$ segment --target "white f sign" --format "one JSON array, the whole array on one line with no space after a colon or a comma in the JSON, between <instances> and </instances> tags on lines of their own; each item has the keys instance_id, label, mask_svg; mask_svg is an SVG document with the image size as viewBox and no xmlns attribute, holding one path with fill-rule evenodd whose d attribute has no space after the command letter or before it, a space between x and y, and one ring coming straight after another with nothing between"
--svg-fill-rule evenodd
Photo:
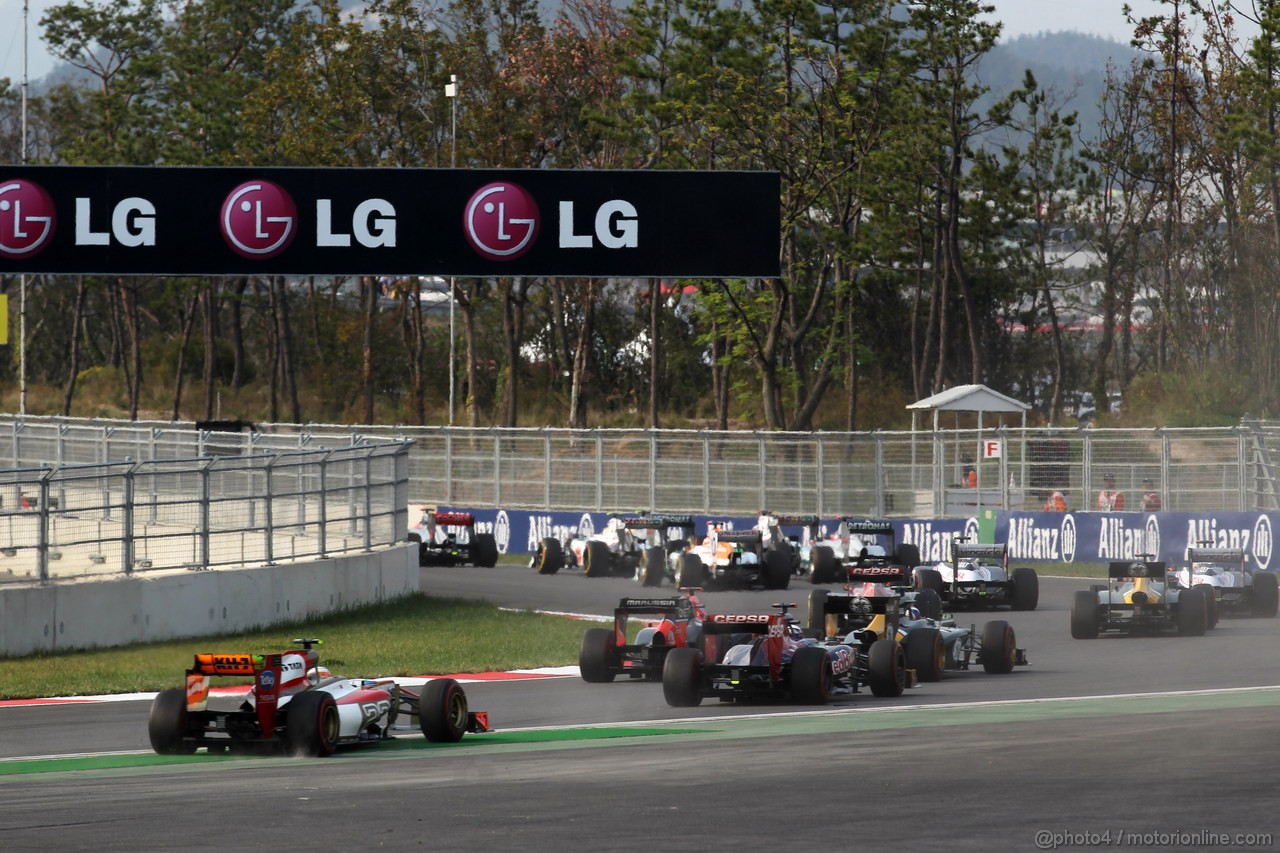
<instances>
[{"instance_id":1,"label":"white f sign","mask_svg":"<svg viewBox=\"0 0 1280 853\"><path fill-rule=\"evenodd\" d=\"M1002 455L1002 442L998 439L993 440L985 440L981 442L981 457L987 459L999 459Z\"/></svg>"}]
</instances>

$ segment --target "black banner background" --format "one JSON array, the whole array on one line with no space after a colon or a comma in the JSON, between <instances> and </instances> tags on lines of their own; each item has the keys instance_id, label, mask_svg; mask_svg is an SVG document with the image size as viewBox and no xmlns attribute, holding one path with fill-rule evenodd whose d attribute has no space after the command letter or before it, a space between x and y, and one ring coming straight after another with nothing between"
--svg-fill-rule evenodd
<instances>
[{"instance_id":1,"label":"black banner background","mask_svg":"<svg viewBox=\"0 0 1280 853\"><path fill-rule=\"evenodd\" d=\"M620 277L778 277L780 176L761 172L498 170L0 166L0 271L15 273L214 275L263 274L320 275L402 275ZM247 258L234 252L223 235L221 209L233 190L245 181L271 181L288 192L297 208L296 230L289 246L272 258ZM539 231L531 247L518 258L497 261L476 251L463 233L464 213L476 191L496 181L522 186L538 204ZM383 199L394 207L396 245L370 248L353 239L347 247L317 245L317 199L331 199L330 233L352 234L354 208L368 199ZM4 191L15 179L37 184L52 198L57 227L47 244L27 255L5 250L15 246L16 190ZM142 198L154 206L155 245L126 246L112 231L112 212L126 198ZM623 200L635 208L636 246L609 249L596 236L596 210L610 200ZM560 205L573 202L573 235L591 244L585 247L560 247ZM77 245L77 232L94 234L108 245ZM77 226L77 199L88 199L88 216ZM137 225L137 212L120 220ZM37 209L40 204L27 200L25 211Z\"/></svg>"}]
</instances>

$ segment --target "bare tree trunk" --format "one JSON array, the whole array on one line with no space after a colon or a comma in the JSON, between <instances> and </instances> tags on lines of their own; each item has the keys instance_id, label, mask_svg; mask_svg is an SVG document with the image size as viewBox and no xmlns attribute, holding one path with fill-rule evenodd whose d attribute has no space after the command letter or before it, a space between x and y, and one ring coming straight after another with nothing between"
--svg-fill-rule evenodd
<instances>
[{"instance_id":1,"label":"bare tree trunk","mask_svg":"<svg viewBox=\"0 0 1280 853\"><path fill-rule=\"evenodd\" d=\"M420 288L414 288L411 292L405 295L403 304L405 312L405 317L402 323L402 333L405 345L405 350L409 357L412 402L416 422L421 425L426 425L426 381L425 377L426 341Z\"/></svg>"},{"instance_id":2,"label":"bare tree trunk","mask_svg":"<svg viewBox=\"0 0 1280 853\"><path fill-rule=\"evenodd\" d=\"M140 396L142 384L141 365L141 348L139 322L137 285L136 280L121 278L120 283L123 293L125 308L125 318L129 341L129 356L126 371L126 379L128 390L129 420L137 420L140 406Z\"/></svg>"},{"instance_id":3,"label":"bare tree trunk","mask_svg":"<svg viewBox=\"0 0 1280 853\"><path fill-rule=\"evenodd\" d=\"M277 295L274 286L268 286L269 313L263 318L264 336L266 340L267 370L269 377L269 402L270 420L275 423L280 422L279 407L279 373L278 369L279 351L277 340ZM256 291L258 287L258 280L254 279Z\"/></svg>"},{"instance_id":4,"label":"bare tree trunk","mask_svg":"<svg viewBox=\"0 0 1280 853\"><path fill-rule=\"evenodd\" d=\"M243 323L243 306L244 296L249 284L248 276L240 276L236 281L231 305L232 309L233 366L231 382L232 387L236 389L243 387L246 381L246 358Z\"/></svg>"},{"instance_id":5,"label":"bare tree trunk","mask_svg":"<svg viewBox=\"0 0 1280 853\"><path fill-rule=\"evenodd\" d=\"M291 422L300 424L302 420L298 393L295 361L292 350L292 337L288 294L283 276L274 276L275 286L279 288L278 309L278 338L283 386L290 408Z\"/></svg>"},{"instance_id":6,"label":"bare tree trunk","mask_svg":"<svg viewBox=\"0 0 1280 853\"><path fill-rule=\"evenodd\" d=\"M588 385L587 380L590 353L594 334L594 315L597 286L595 280L590 280L586 285L582 311L582 323L574 355L572 374L569 419L569 428L583 429L587 428Z\"/></svg>"},{"instance_id":7,"label":"bare tree trunk","mask_svg":"<svg viewBox=\"0 0 1280 853\"><path fill-rule=\"evenodd\" d=\"M650 365L649 390L649 426L653 429L659 429L659 402L662 390L660 384L661 375L660 362L661 353L660 346L660 309L661 291L660 280L651 277L649 291L650 306L649 330Z\"/></svg>"},{"instance_id":8,"label":"bare tree trunk","mask_svg":"<svg viewBox=\"0 0 1280 853\"><path fill-rule=\"evenodd\" d=\"M198 284L193 290L189 306L182 319L180 342L175 368L175 389L171 420L176 422L180 417L182 396L184 381L186 348L189 342L194 323L195 316L200 300L200 288Z\"/></svg>"},{"instance_id":9,"label":"bare tree trunk","mask_svg":"<svg viewBox=\"0 0 1280 853\"><path fill-rule=\"evenodd\" d=\"M506 281L503 287L503 325L505 342L507 375L504 387L504 409L503 426L516 427L518 418L518 391L519 381L520 347L523 335L524 315L524 308L530 283L526 277Z\"/></svg>"},{"instance_id":10,"label":"bare tree trunk","mask_svg":"<svg viewBox=\"0 0 1280 853\"><path fill-rule=\"evenodd\" d=\"M85 279L82 275L77 277L77 290L72 325L69 355L69 374L64 396L63 409L62 413L64 417L70 416L74 393L79 371L81 343L81 328L87 292Z\"/></svg>"},{"instance_id":11,"label":"bare tree trunk","mask_svg":"<svg viewBox=\"0 0 1280 853\"><path fill-rule=\"evenodd\" d=\"M215 346L216 334L214 313L216 309L217 289L216 280L211 277L205 282L203 313L203 334L204 338L202 379L204 384L204 419L212 419L215 409L215 370L216 350Z\"/></svg>"},{"instance_id":12,"label":"bare tree trunk","mask_svg":"<svg viewBox=\"0 0 1280 853\"><path fill-rule=\"evenodd\" d=\"M466 361L466 384L465 393L469 427L479 427L479 416L477 386L478 372L476 344L476 327L475 308L480 292L480 280L472 279L464 286L465 296L460 302L463 308Z\"/></svg>"}]
</instances>

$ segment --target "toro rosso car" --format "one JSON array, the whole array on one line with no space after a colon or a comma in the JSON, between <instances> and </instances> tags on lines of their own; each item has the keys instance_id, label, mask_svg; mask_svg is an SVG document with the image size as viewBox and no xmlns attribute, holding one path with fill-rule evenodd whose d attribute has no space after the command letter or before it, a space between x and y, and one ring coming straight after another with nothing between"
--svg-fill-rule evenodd
<instances>
[{"instance_id":1,"label":"toro rosso car","mask_svg":"<svg viewBox=\"0 0 1280 853\"><path fill-rule=\"evenodd\" d=\"M701 586L714 588L761 587L768 589L786 589L789 585L793 569L790 548L768 547L763 532L759 529L732 531L725 523L709 522L706 535L701 543L671 557L678 586Z\"/></svg>"},{"instance_id":2,"label":"toro rosso car","mask_svg":"<svg viewBox=\"0 0 1280 853\"><path fill-rule=\"evenodd\" d=\"M584 681L599 683L612 682L618 674L636 678L657 679L661 676L666 657L672 649L698 645L702 640L702 627L707 617L706 612L696 596L697 588L683 588L679 597L657 599L623 598L616 609L613 629L593 628L586 631L581 643L579 661L580 672ZM656 616L645 621L632 642L628 642L628 620L635 616Z\"/></svg>"},{"instance_id":3,"label":"toro rosso car","mask_svg":"<svg viewBox=\"0 0 1280 853\"><path fill-rule=\"evenodd\" d=\"M301 649L272 654L197 654L186 674L186 687L162 690L153 700L148 727L150 743L158 754L190 754L203 747L210 751L281 752L293 756L326 756L343 746L377 743L391 738L394 731L409 731L412 727L396 725L402 717L416 718L418 730L431 742L458 742L466 732L489 732L487 713L469 711L464 689L453 679L433 679L416 691L400 687L394 680L353 679L335 676L319 664L316 639L298 639ZM239 707L231 711L209 709L210 678L222 676L253 678L253 684Z\"/></svg>"},{"instance_id":4,"label":"toro rosso car","mask_svg":"<svg viewBox=\"0 0 1280 853\"><path fill-rule=\"evenodd\" d=\"M1250 569L1246 566L1247 556L1243 549L1190 548L1187 553L1188 566L1170 572L1168 581L1182 588L1201 587L1208 598L1210 628L1216 621L1218 612L1259 617L1276 617L1279 601L1276 573Z\"/></svg>"},{"instance_id":5,"label":"toro rosso car","mask_svg":"<svg viewBox=\"0 0 1280 853\"><path fill-rule=\"evenodd\" d=\"M916 568L914 573L916 586L935 589L946 604L953 608L968 607L989 608L1007 606L1014 610L1034 610L1038 603L1038 576L1032 568L1015 568L1010 570L1007 564L1007 546L1003 544L975 544L956 540L952 545L951 561Z\"/></svg>"},{"instance_id":6,"label":"toro rosso car","mask_svg":"<svg viewBox=\"0 0 1280 853\"><path fill-rule=\"evenodd\" d=\"M1004 619L986 622L980 635L975 626L963 627L953 619L933 618L922 614L915 598L935 595L931 590L899 594L887 586L868 582L860 585L851 585L843 592L830 592L824 589L813 590L810 594L806 626L822 636L842 638L847 644L867 644L892 635L902 644L908 669L913 670L920 681L939 681L946 670L969 670L973 664L981 665L986 673L1003 674L1011 672L1016 665L1027 665L1026 651L1018 648L1014 629Z\"/></svg>"},{"instance_id":7,"label":"toro rosso car","mask_svg":"<svg viewBox=\"0 0 1280 853\"><path fill-rule=\"evenodd\" d=\"M438 512L427 509L417 525L408 532L408 541L419 543L419 565L470 565L482 567L492 567L496 565L499 552L493 534L475 533L475 521L472 513L462 512Z\"/></svg>"},{"instance_id":8,"label":"toro rosso car","mask_svg":"<svg viewBox=\"0 0 1280 853\"><path fill-rule=\"evenodd\" d=\"M1173 631L1186 636L1203 636L1208 626L1209 601L1203 588L1195 585L1187 590L1169 582L1167 567L1164 562L1140 561L1110 562L1108 569L1109 585L1075 592L1070 617L1071 636L1077 639L1095 639L1100 632L1155 633Z\"/></svg>"},{"instance_id":9,"label":"toro rosso car","mask_svg":"<svg viewBox=\"0 0 1280 853\"><path fill-rule=\"evenodd\" d=\"M861 686L869 686L874 696L899 697L907 686L908 676L903 649L895 639L883 639L865 646L807 638L787 613L792 604L774 604L779 612L768 614L711 615L703 627L705 635L729 634L735 638L719 663L709 662L704 650L691 647L675 649L668 654L663 668L663 693L668 704L675 707L699 706L703 698L717 698L722 701L787 700L803 704L826 704L833 695L858 693Z\"/></svg>"}]
</instances>

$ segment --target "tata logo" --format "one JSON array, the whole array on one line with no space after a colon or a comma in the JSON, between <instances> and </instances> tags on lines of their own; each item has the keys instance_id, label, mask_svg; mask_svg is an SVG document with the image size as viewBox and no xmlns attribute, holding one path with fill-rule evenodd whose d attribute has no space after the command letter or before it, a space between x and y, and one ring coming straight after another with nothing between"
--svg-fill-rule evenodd
<instances>
[{"instance_id":1,"label":"tata logo","mask_svg":"<svg viewBox=\"0 0 1280 853\"><path fill-rule=\"evenodd\" d=\"M228 195L221 208L220 225L224 239L232 250L242 257L250 259L267 259L277 256L288 247L296 235L298 216L294 200L283 188L269 181L251 181L239 185Z\"/></svg>"},{"instance_id":2,"label":"tata logo","mask_svg":"<svg viewBox=\"0 0 1280 853\"><path fill-rule=\"evenodd\" d=\"M14 180L0 183L0 256L11 258L34 257L49 244L56 228L56 212L52 198L41 186L25 180Z\"/></svg>"},{"instance_id":3,"label":"tata logo","mask_svg":"<svg viewBox=\"0 0 1280 853\"><path fill-rule=\"evenodd\" d=\"M497 261L513 260L522 256L533 246L539 231L540 213L535 200L527 190L513 183L495 182L480 188L468 201L464 214L464 234L471 247L483 257Z\"/></svg>"},{"instance_id":4,"label":"tata logo","mask_svg":"<svg viewBox=\"0 0 1280 853\"><path fill-rule=\"evenodd\" d=\"M496 544L500 553L506 554L509 548L511 528L509 519L505 510L499 510L495 519L493 532Z\"/></svg>"}]
</instances>

